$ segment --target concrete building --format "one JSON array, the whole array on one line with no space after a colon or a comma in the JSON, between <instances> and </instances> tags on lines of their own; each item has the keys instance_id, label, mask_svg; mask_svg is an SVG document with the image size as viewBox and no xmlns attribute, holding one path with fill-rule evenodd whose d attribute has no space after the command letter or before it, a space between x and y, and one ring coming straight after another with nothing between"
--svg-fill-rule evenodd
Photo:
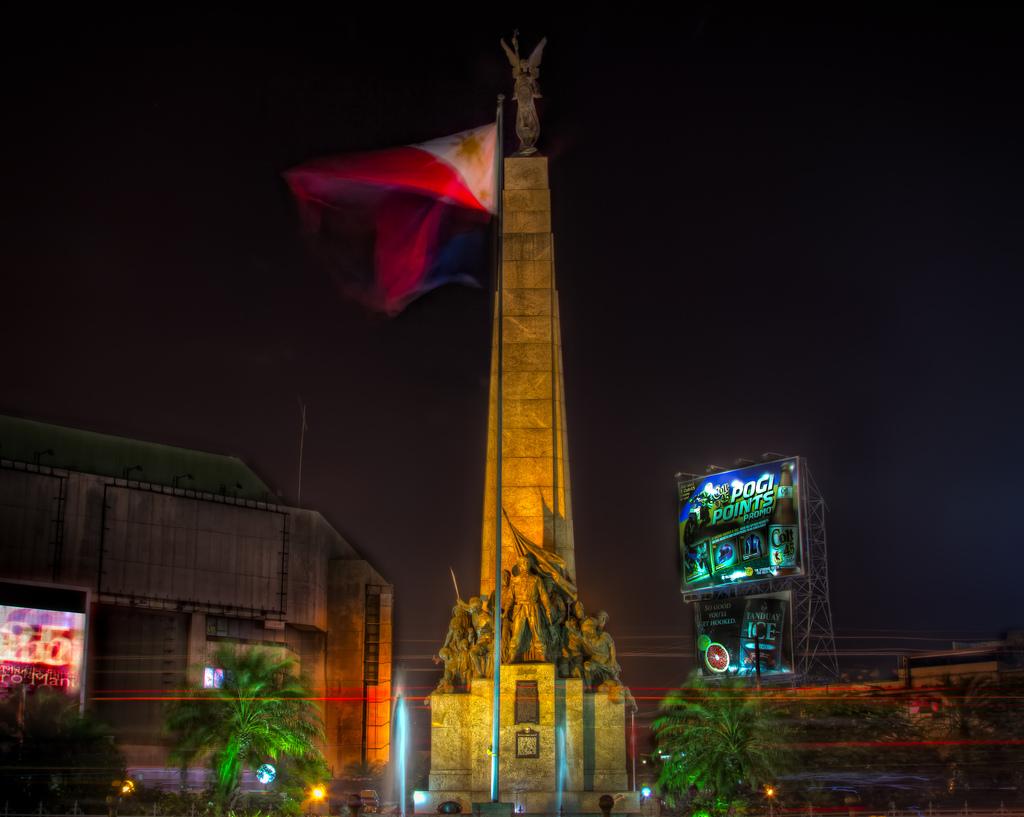
<instances>
[{"instance_id":1,"label":"concrete building","mask_svg":"<svg viewBox=\"0 0 1024 817\"><path fill-rule=\"evenodd\" d=\"M940 685L947 680L955 681L978 676L987 676L995 680L1002 680L1008 677L1024 675L1024 630L1010 630L1003 639L977 642L953 642L950 649L922 652L902 657L897 676L906 688L916 688Z\"/></svg>"},{"instance_id":2,"label":"concrete building","mask_svg":"<svg viewBox=\"0 0 1024 817\"><path fill-rule=\"evenodd\" d=\"M392 586L316 511L282 505L260 478L240 459L0 416L0 579L84 588L90 593L84 699L114 728L131 767L156 769L166 765L169 745L162 733L163 697L202 680L221 644L263 645L294 659L322 700L328 761L337 775L351 762L388 760L390 736Z\"/></svg>"}]
</instances>

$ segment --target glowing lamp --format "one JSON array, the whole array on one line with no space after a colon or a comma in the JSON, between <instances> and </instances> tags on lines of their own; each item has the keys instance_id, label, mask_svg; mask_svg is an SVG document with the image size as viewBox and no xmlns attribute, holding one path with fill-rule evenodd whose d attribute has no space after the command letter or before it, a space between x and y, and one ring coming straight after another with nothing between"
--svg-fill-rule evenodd
<instances>
[{"instance_id":1,"label":"glowing lamp","mask_svg":"<svg viewBox=\"0 0 1024 817\"><path fill-rule=\"evenodd\" d=\"M326 795L326 788L322 785L317 785L312 788L310 793L311 799L318 801L323 800Z\"/></svg>"},{"instance_id":2,"label":"glowing lamp","mask_svg":"<svg viewBox=\"0 0 1024 817\"><path fill-rule=\"evenodd\" d=\"M267 785L273 782L276 778L276 769L272 764L266 763L260 766L256 772L256 777L259 782L264 785Z\"/></svg>"},{"instance_id":3,"label":"glowing lamp","mask_svg":"<svg viewBox=\"0 0 1024 817\"><path fill-rule=\"evenodd\" d=\"M120 791L122 795L129 795L133 793L135 789L134 781L127 779L123 781L121 786Z\"/></svg>"},{"instance_id":4,"label":"glowing lamp","mask_svg":"<svg viewBox=\"0 0 1024 817\"><path fill-rule=\"evenodd\" d=\"M765 788L765 794L769 799L775 796L776 792L775 788L768 784Z\"/></svg>"},{"instance_id":5,"label":"glowing lamp","mask_svg":"<svg viewBox=\"0 0 1024 817\"><path fill-rule=\"evenodd\" d=\"M650 798L652 794L652 789L648 786L643 786L640 793L643 798Z\"/></svg>"},{"instance_id":6,"label":"glowing lamp","mask_svg":"<svg viewBox=\"0 0 1024 817\"><path fill-rule=\"evenodd\" d=\"M415 805L423 805L427 802L428 798L427 792L419 790L415 790L413 794L413 801Z\"/></svg>"}]
</instances>

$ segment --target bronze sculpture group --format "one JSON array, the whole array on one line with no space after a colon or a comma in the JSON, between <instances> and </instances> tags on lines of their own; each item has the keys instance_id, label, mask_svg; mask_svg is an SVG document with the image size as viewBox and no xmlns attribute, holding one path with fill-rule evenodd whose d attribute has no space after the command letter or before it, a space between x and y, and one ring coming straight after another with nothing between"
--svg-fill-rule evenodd
<instances>
[{"instance_id":1,"label":"bronze sculpture group","mask_svg":"<svg viewBox=\"0 0 1024 817\"><path fill-rule=\"evenodd\" d=\"M503 663L547 662L556 664L561 678L582 678L589 689L608 689L621 687L614 642L605 628L609 615L602 610L593 616L587 615L561 559L527 541L513 528L520 554L512 570L502 570L502 620L500 624ZM493 640L497 629L493 620L494 593L489 596L474 596L467 601L459 600L453 608L447 636L434 659L445 666L437 692L452 692L469 684L472 679L493 677Z\"/></svg>"}]
</instances>

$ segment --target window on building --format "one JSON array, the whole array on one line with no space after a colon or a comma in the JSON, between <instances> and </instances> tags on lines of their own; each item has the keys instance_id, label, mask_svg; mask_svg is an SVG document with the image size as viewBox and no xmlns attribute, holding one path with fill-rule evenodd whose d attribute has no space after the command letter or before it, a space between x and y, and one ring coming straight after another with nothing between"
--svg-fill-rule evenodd
<instances>
[{"instance_id":1,"label":"window on building","mask_svg":"<svg viewBox=\"0 0 1024 817\"><path fill-rule=\"evenodd\" d=\"M223 668L205 667L203 678L203 687L219 689L223 687L224 681L224 672Z\"/></svg>"}]
</instances>

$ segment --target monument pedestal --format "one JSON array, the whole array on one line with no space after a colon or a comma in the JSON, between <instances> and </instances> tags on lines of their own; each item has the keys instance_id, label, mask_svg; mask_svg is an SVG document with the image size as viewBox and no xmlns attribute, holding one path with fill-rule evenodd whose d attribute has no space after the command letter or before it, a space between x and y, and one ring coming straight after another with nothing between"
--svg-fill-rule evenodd
<instances>
[{"instance_id":1,"label":"monument pedestal","mask_svg":"<svg viewBox=\"0 0 1024 817\"><path fill-rule=\"evenodd\" d=\"M636 793L626 792L625 697L620 687L611 692L584 692L581 679L559 679L554 663L502 665L501 671L500 762L501 803L513 803L516 812L556 814L601 813L596 801L602 794L621 795L612 811L619 813L639 811ZM431 696L431 767L428 792L418 792L416 814L433 814L444 800L459 801L464 813L475 812L474 804L490 801L492 679L473 679L468 693L436 693Z\"/></svg>"}]
</instances>

